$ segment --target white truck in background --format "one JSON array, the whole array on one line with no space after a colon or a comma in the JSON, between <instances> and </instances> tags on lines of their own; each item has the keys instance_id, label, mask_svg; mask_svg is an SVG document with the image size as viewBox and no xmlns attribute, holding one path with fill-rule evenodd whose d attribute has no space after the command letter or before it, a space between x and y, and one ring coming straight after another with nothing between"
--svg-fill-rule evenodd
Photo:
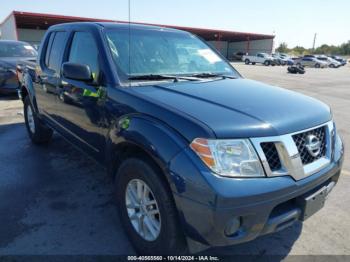
<instances>
[{"instance_id":1,"label":"white truck in background","mask_svg":"<svg viewBox=\"0 0 350 262\"><path fill-rule=\"evenodd\" d=\"M243 55L242 60L243 61L244 61L246 65L251 64L255 65L256 63L260 63L265 65L266 66L273 65L273 67L276 63L275 59L270 55L266 53L258 53L255 55Z\"/></svg>"}]
</instances>

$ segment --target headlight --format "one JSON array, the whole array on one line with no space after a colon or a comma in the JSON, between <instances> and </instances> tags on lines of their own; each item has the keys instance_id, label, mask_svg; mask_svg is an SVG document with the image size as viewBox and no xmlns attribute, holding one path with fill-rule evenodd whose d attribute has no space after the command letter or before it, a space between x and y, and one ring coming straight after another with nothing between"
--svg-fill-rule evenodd
<instances>
[{"instance_id":1,"label":"headlight","mask_svg":"<svg viewBox=\"0 0 350 262\"><path fill-rule=\"evenodd\" d=\"M234 177L261 177L265 175L259 159L254 149L249 140L245 139L221 140L216 140L197 138L190 145L191 148L211 170L221 176Z\"/></svg>"}]
</instances>

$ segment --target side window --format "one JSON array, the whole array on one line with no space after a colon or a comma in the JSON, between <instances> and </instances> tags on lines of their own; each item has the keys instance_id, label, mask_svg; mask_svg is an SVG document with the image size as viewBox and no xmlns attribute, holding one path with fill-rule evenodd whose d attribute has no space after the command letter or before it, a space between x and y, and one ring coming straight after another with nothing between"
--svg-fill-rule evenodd
<instances>
[{"instance_id":1,"label":"side window","mask_svg":"<svg viewBox=\"0 0 350 262\"><path fill-rule=\"evenodd\" d=\"M49 61L50 53L52 45L53 40L55 35L55 32L52 32L49 37L49 38L46 49L45 56L45 60L44 60L46 68L47 67L49 67Z\"/></svg>"},{"instance_id":2,"label":"side window","mask_svg":"<svg viewBox=\"0 0 350 262\"><path fill-rule=\"evenodd\" d=\"M258 54L257 57L261 57L262 58L263 57L262 54Z\"/></svg>"},{"instance_id":3,"label":"side window","mask_svg":"<svg viewBox=\"0 0 350 262\"><path fill-rule=\"evenodd\" d=\"M84 32L75 32L71 45L68 62L72 62L87 65L90 67L94 81L97 81L99 76L98 52L97 46L93 37L90 33Z\"/></svg>"},{"instance_id":4,"label":"side window","mask_svg":"<svg viewBox=\"0 0 350 262\"><path fill-rule=\"evenodd\" d=\"M52 70L57 73L61 72L60 71L61 63L61 59L63 55L63 51L65 47L66 39L66 32L56 32L52 43L49 59L48 64L48 68Z\"/></svg>"}]
</instances>

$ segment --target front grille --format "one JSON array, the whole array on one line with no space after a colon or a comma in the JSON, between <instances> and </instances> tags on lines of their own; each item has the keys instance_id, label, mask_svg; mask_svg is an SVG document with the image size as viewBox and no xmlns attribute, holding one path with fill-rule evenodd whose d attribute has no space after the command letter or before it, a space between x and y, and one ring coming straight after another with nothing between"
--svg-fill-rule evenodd
<instances>
[{"instance_id":1,"label":"front grille","mask_svg":"<svg viewBox=\"0 0 350 262\"><path fill-rule=\"evenodd\" d=\"M281 168L281 163L275 144L272 142L263 142L265 143L261 143L261 147L265 155L267 161L269 165L272 172L275 171L280 170Z\"/></svg>"},{"instance_id":2,"label":"front grille","mask_svg":"<svg viewBox=\"0 0 350 262\"><path fill-rule=\"evenodd\" d=\"M324 126L312 130L294 135L293 134L293 139L298 149L302 163L305 165L309 164L325 156L326 152L326 137L325 126ZM311 155L308 151L306 147L306 139L308 135L313 135L317 137L321 142L321 144L320 153L315 157Z\"/></svg>"}]
</instances>

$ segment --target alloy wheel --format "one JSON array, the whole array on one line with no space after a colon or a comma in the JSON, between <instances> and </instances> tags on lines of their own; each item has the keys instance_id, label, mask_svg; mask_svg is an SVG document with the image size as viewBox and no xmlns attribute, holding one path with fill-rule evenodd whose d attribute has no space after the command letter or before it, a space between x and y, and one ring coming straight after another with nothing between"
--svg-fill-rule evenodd
<instances>
[{"instance_id":1,"label":"alloy wheel","mask_svg":"<svg viewBox=\"0 0 350 262\"><path fill-rule=\"evenodd\" d=\"M34 118L32 110L30 106L28 106L26 112L28 125L31 133L34 134L35 132L35 125Z\"/></svg>"},{"instance_id":2,"label":"alloy wheel","mask_svg":"<svg viewBox=\"0 0 350 262\"><path fill-rule=\"evenodd\" d=\"M126 188L125 198L125 202L127 210L128 216L133 227L140 237L141 236L144 240L151 241L156 240L160 233L161 229L161 217L157 202L152 191L149 187L143 180L139 179L132 179L128 184Z\"/></svg>"}]
</instances>

